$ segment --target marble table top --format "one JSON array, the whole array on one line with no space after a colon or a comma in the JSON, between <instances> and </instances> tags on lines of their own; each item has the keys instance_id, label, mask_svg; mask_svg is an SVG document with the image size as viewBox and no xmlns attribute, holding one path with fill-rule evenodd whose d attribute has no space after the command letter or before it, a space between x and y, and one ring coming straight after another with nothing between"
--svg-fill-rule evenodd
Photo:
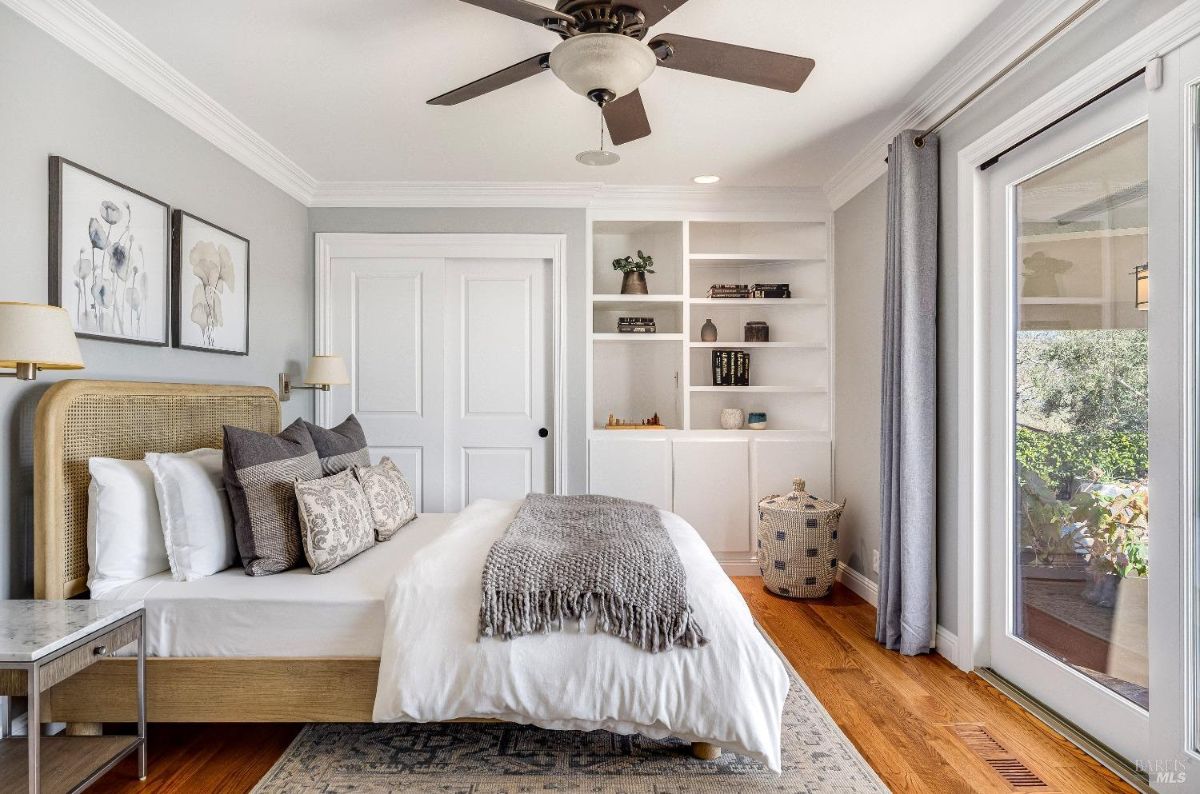
<instances>
[{"instance_id":1,"label":"marble table top","mask_svg":"<svg viewBox=\"0 0 1200 794\"><path fill-rule=\"evenodd\" d=\"M34 662L114 623L144 607L144 601L50 600L0 600L0 662Z\"/></svg>"}]
</instances>

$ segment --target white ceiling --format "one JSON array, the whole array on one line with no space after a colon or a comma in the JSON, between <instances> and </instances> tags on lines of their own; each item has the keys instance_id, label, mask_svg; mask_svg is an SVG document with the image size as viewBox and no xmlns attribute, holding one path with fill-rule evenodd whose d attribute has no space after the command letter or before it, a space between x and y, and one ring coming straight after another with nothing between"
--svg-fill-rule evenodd
<instances>
[{"instance_id":1,"label":"white ceiling","mask_svg":"<svg viewBox=\"0 0 1200 794\"><path fill-rule=\"evenodd\" d=\"M793 95L660 68L642 88L654 135L621 147L622 164L600 171L575 164L574 154L598 143L598 110L547 73L453 108L426 106L427 99L554 46L558 37L530 25L454 0L157 0L93 0L96 6L319 181L604 181L611 184L669 185L686 183L696 174L719 173L727 186L821 186L878 131L900 100L1002 1L988 0L693 0L654 29L813 57L818 65L805 87Z\"/></svg>"}]
</instances>

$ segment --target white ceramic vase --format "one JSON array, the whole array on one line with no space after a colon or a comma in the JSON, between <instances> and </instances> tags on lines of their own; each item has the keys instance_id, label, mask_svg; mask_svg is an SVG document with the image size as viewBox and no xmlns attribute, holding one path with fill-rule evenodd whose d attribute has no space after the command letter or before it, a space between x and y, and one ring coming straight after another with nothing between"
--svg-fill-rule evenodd
<instances>
[{"instance_id":1,"label":"white ceramic vase","mask_svg":"<svg viewBox=\"0 0 1200 794\"><path fill-rule=\"evenodd\" d=\"M722 429L731 430L737 430L743 427L745 420L745 414L743 410L739 408L726 408L721 411L720 421Z\"/></svg>"}]
</instances>

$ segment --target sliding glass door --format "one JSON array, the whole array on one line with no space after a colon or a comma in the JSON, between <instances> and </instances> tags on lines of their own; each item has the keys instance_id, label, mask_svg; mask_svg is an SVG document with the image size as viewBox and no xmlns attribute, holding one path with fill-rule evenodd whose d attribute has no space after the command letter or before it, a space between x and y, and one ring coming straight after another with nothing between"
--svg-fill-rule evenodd
<instances>
[{"instance_id":1,"label":"sliding glass door","mask_svg":"<svg viewBox=\"0 0 1200 794\"><path fill-rule=\"evenodd\" d=\"M1156 340L1148 330L1149 194L1147 99L1141 81L1136 81L1004 157L989 173L993 291L992 331L995 344L989 391L994 405L992 487L996 505L990 543L990 668L1128 759L1147 758L1151 688L1148 619L1152 521L1149 507L1153 484L1148 436L1151 414L1148 355Z\"/></svg>"}]
</instances>

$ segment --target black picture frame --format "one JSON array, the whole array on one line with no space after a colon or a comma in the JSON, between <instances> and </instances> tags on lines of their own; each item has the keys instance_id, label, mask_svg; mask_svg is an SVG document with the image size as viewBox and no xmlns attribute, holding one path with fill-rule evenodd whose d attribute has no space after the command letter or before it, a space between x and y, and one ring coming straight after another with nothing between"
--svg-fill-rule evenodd
<instances>
[{"instance_id":1,"label":"black picture frame","mask_svg":"<svg viewBox=\"0 0 1200 794\"><path fill-rule=\"evenodd\" d=\"M78 305L72 319L73 328L78 338L166 348L171 342L171 297L174 293L171 277L170 250L172 224L170 205L148 194L62 156L51 155L48 162L49 170L48 291L48 303L72 311L63 294L64 281L63 274L63 241L65 214L64 207L63 177L65 169L70 168L106 183L117 189L162 208L164 223L162 231L162 276L163 280L161 340L155 339L130 338L117 333L80 329L78 325Z\"/></svg>"},{"instance_id":2,"label":"black picture frame","mask_svg":"<svg viewBox=\"0 0 1200 794\"><path fill-rule=\"evenodd\" d=\"M247 238L184 210L176 209L172 212L171 255L171 266L173 287L171 294L172 344L177 349L248 357L250 348L250 242ZM187 281L183 274L182 228L185 218L208 227L220 233L241 241L245 247L245 271L243 280L244 288L245 325L242 350L199 345L184 344L182 331L183 315L183 291Z\"/></svg>"}]
</instances>

